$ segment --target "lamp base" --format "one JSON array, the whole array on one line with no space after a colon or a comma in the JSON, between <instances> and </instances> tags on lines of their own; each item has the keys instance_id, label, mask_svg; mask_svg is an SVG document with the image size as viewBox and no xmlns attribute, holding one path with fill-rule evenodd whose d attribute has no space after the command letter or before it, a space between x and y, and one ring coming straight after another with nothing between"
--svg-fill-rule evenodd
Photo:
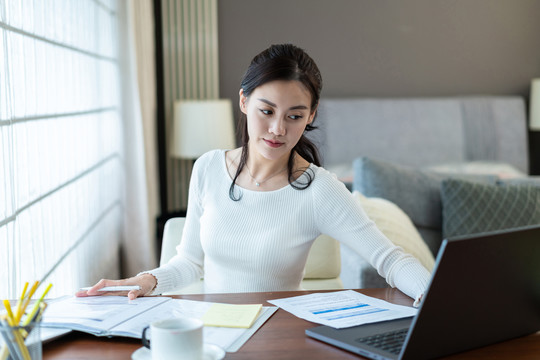
<instances>
[{"instance_id":1,"label":"lamp base","mask_svg":"<svg viewBox=\"0 0 540 360\"><path fill-rule=\"evenodd\" d=\"M540 131L529 131L529 171L530 175L540 175Z\"/></svg>"}]
</instances>

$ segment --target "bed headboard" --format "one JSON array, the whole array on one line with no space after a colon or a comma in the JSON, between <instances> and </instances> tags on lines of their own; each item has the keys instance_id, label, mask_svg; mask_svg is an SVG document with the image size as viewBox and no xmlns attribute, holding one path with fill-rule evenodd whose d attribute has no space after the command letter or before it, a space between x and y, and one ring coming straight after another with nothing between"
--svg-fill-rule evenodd
<instances>
[{"instance_id":1,"label":"bed headboard","mask_svg":"<svg viewBox=\"0 0 540 360\"><path fill-rule=\"evenodd\" d=\"M343 164L351 164L354 159L361 156L366 156L410 166L421 167L449 163L483 160L508 163L527 174L529 166L526 113L524 99L516 96L485 96L481 97L409 98L384 99L364 98L322 99L320 103L318 117L315 123L323 131L314 131L310 136L319 144L325 168Z\"/></svg>"}]
</instances>

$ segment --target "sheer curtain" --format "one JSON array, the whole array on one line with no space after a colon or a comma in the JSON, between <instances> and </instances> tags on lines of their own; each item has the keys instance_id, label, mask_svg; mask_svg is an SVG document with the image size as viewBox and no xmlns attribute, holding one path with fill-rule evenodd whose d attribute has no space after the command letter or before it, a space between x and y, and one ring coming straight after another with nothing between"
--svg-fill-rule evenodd
<instances>
[{"instance_id":1,"label":"sheer curtain","mask_svg":"<svg viewBox=\"0 0 540 360\"><path fill-rule=\"evenodd\" d=\"M24 282L38 280L53 269L46 281L54 284L50 296L71 293L80 286L90 284L102 277L120 277L119 256L126 229L134 222L148 222L147 192L138 203L145 213L129 219L125 216L128 197L138 193L130 190L131 176L145 172L144 153L142 165L132 166L131 161L141 161L139 157L126 157L126 152L145 146L141 141L124 143L126 129L143 117L132 116L127 124L126 115L140 114L140 106L130 111L122 111L122 105L129 105L122 95L122 85L130 85L121 78L121 64L119 35L126 36L127 32L119 28L119 9L115 0L65 0L43 1L0 0L0 268L0 298L17 298ZM132 242L142 242L145 252L124 262L132 272L143 270L144 265L153 265L152 260L144 260L153 255L149 225ZM147 186L145 181L135 189Z\"/></svg>"},{"instance_id":2,"label":"sheer curtain","mask_svg":"<svg viewBox=\"0 0 540 360\"><path fill-rule=\"evenodd\" d=\"M128 0L119 2L119 10L121 27L121 38L125 40L120 47L122 70L122 94L124 113L124 125L126 165L125 236L123 246L123 272L125 276L132 276L143 270L156 266L155 245L155 220L159 212L158 165L158 158L156 126L156 89L155 66L154 25L152 0Z\"/></svg>"}]
</instances>

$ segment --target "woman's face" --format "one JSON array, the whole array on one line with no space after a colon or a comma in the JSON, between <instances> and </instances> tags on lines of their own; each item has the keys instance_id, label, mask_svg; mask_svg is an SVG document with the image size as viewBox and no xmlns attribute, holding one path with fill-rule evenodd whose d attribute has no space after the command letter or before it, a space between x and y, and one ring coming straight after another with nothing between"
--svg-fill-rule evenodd
<instances>
[{"instance_id":1,"label":"woman's face","mask_svg":"<svg viewBox=\"0 0 540 360\"><path fill-rule=\"evenodd\" d=\"M252 155L254 150L268 160L276 160L283 157L287 157L302 135L307 125L313 121L315 112L311 113L311 94L300 82L293 80L289 81L273 81L257 87L247 99L241 88L240 93L240 108L247 118L247 126L249 138L249 150Z\"/></svg>"}]
</instances>

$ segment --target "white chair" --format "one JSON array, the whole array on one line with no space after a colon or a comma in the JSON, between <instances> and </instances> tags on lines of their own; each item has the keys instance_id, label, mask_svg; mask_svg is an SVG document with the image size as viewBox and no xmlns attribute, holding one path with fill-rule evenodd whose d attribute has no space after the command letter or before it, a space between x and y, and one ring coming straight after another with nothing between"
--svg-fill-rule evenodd
<instances>
[{"instance_id":1,"label":"white chair","mask_svg":"<svg viewBox=\"0 0 540 360\"><path fill-rule=\"evenodd\" d=\"M343 284L339 276L341 269L340 249L339 244L335 239L325 235L322 235L316 239L309 253L305 269L305 275L300 287L309 290L342 289ZM176 248L181 238L185 220L183 217L170 218L166 223L164 229L162 247L160 261L160 265L167 263L176 253ZM204 292L203 287L203 280L168 294L199 294Z\"/></svg>"}]
</instances>

